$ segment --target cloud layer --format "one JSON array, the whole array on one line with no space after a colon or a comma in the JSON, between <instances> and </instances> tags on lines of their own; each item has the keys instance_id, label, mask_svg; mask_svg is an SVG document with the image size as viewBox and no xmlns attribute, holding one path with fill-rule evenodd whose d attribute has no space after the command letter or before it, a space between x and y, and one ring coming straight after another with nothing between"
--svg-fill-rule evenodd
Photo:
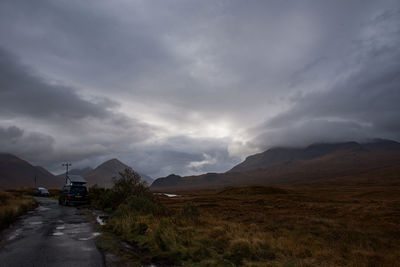
<instances>
[{"instance_id":1,"label":"cloud layer","mask_svg":"<svg viewBox=\"0 0 400 267\"><path fill-rule=\"evenodd\" d=\"M227 170L247 155L277 145L301 146L316 142L359 141L377 137L400 140L399 109L400 91L400 4L396 1L336 1L329 3L318 1L283 2L279 1L118 1L17 1L5 0L0 3L0 96L0 119L1 151L14 153L36 164L41 164L57 172L62 161L72 161L75 167L94 166L111 157L117 157L141 171L155 177L175 173L185 175Z\"/></svg>"}]
</instances>

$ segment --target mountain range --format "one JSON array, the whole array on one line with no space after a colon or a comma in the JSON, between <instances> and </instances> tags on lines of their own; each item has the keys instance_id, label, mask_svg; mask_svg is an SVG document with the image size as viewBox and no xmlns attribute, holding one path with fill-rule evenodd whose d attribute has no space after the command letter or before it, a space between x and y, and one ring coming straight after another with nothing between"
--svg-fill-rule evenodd
<instances>
[{"instance_id":1,"label":"mountain range","mask_svg":"<svg viewBox=\"0 0 400 267\"><path fill-rule=\"evenodd\" d=\"M203 175L182 177L174 174L153 181L150 177L140 174L143 180L151 184L151 189L155 191L171 191L220 188L232 186L253 185L284 185L317 181L350 176L364 176L371 172L379 172L386 173L390 170L396 170L400 165L400 143L387 140L376 140L366 143L349 142L330 144L315 144L302 148L276 147L248 157L242 162L225 173L208 173ZM33 166L28 162L11 154L0 153L0 189L8 189L22 187L34 187L36 178L36 186L42 186L50 188L60 188L64 183L65 174L55 176L44 168L40 166ZM118 173L129 167L117 159L110 159L94 169L88 167L80 169L73 169L68 172L72 174L77 174L86 178L89 186L96 184L103 187L112 187L112 177L118 177Z\"/></svg>"},{"instance_id":2,"label":"mountain range","mask_svg":"<svg viewBox=\"0 0 400 267\"><path fill-rule=\"evenodd\" d=\"M0 189L11 189L23 187L35 187L35 176L36 178L36 186L39 187L39 186L49 188L61 188L65 181L65 173L55 176L44 168L40 166L33 166L28 162L11 154L5 153L0 153ZM96 184L103 187L112 187L112 177L118 177L120 172L130 167L126 165L117 159L111 159L101 164L94 169L90 167L79 169L73 169L69 171L69 174L81 175L86 178L89 186ZM143 180L150 184L153 180L152 178L144 174L140 174Z\"/></svg>"},{"instance_id":3,"label":"mountain range","mask_svg":"<svg viewBox=\"0 0 400 267\"><path fill-rule=\"evenodd\" d=\"M152 190L159 191L171 191L220 188L231 186L254 185L284 185L336 178L351 175L362 175L371 171L400 165L400 143L388 140L375 140L370 142L361 144L356 142L349 142L330 144L314 144L304 148L294 148L280 147L272 148L264 152L247 157L243 162L235 166L230 170L224 173L209 173L197 176L193 176L181 177L177 175L171 175L161 178L155 180L151 186Z\"/></svg>"}]
</instances>

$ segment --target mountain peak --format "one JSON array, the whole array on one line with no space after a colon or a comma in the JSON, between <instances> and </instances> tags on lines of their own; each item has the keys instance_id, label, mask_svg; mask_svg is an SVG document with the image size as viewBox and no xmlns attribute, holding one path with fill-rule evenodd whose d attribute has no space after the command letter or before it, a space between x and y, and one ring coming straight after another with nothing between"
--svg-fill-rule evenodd
<instances>
[{"instance_id":1,"label":"mountain peak","mask_svg":"<svg viewBox=\"0 0 400 267\"><path fill-rule=\"evenodd\" d=\"M122 162L116 158L111 158L113 159L110 159L106 161L105 160L105 164L107 162Z\"/></svg>"},{"instance_id":2,"label":"mountain peak","mask_svg":"<svg viewBox=\"0 0 400 267\"><path fill-rule=\"evenodd\" d=\"M99 169L108 169L112 171L113 172L115 172L115 170L122 171L127 168L131 168L130 167L119 160L115 158L108 160L104 162L98 166L94 169L95 171Z\"/></svg>"},{"instance_id":3,"label":"mountain peak","mask_svg":"<svg viewBox=\"0 0 400 267\"><path fill-rule=\"evenodd\" d=\"M112 164L121 164L126 166L128 166L116 158L111 158L113 159L110 159L104 162L100 165L99 166L103 165Z\"/></svg>"}]
</instances>

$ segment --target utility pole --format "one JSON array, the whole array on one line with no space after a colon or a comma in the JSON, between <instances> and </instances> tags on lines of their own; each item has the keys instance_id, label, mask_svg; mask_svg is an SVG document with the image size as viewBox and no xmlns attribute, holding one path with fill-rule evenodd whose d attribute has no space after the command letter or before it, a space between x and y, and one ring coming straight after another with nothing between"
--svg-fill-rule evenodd
<instances>
[{"instance_id":1,"label":"utility pole","mask_svg":"<svg viewBox=\"0 0 400 267\"><path fill-rule=\"evenodd\" d=\"M65 176L66 180L66 184L67 184L68 170L69 166L73 165L72 164L67 162L65 163L64 163L61 165L66 167L66 178Z\"/></svg>"}]
</instances>

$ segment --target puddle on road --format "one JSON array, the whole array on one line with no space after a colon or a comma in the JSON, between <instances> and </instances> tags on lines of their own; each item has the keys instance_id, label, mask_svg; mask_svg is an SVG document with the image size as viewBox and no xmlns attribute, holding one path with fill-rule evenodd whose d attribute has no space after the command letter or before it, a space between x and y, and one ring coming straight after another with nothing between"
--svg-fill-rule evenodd
<instances>
[{"instance_id":1,"label":"puddle on road","mask_svg":"<svg viewBox=\"0 0 400 267\"><path fill-rule=\"evenodd\" d=\"M8 241L14 240L16 238L21 234L22 230L23 229L16 229L18 230L14 230L16 231L14 232L8 237Z\"/></svg>"},{"instance_id":2,"label":"puddle on road","mask_svg":"<svg viewBox=\"0 0 400 267\"><path fill-rule=\"evenodd\" d=\"M104 216L98 216L97 215L96 220L99 224L103 226L103 225L107 225L106 224Z\"/></svg>"},{"instance_id":3,"label":"puddle on road","mask_svg":"<svg viewBox=\"0 0 400 267\"><path fill-rule=\"evenodd\" d=\"M88 228L89 224L87 223L79 223L75 224L67 224L67 229L64 231L68 234L78 234L83 232L87 232L89 227Z\"/></svg>"},{"instance_id":4,"label":"puddle on road","mask_svg":"<svg viewBox=\"0 0 400 267\"><path fill-rule=\"evenodd\" d=\"M56 236L60 236L65 234L61 232L60 232L55 232L51 235Z\"/></svg>"},{"instance_id":5,"label":"puddle on road","mask_svg":"<svg viewBox=\"0 0 400 267\"><path fill-rule=\"evenodd\" d=\"M50 208L42 207L44 206L40 206L36 209L39 211L43 211L50 210Z\"/></svg>"},{"instance_id":6,"label":"puddle on road","mask_svg":"<svg viewBox=\"0 0 400 267\"><path fill-rule=\"evenodd\" d=\"M58 226L57 225L56 230L61 230L65 229L65 226Z\"/></svg>"},{"instance_id":7,"label":"puddle on road","mask_svg":"<svg viewBox=\"0 0 400 267\"><path fill-rule=\"evenodd\" d=\"M30 225L39 225L43 223L42 221L38 221L34 222L29 222Z\"/></svg>"},{"instance_id":8,"label":"puddle on road","mask_svg":"<svg viewBox=\"0 0 400 267\"><path fill-rule=\"evenodd\" d=\"M77 239L80 241L86 241L94 238L100 235L102 233L97 232L93 232L95 233L92 233L92 235L88 237L84 237Z\"/></svg>"}]
</instances>

